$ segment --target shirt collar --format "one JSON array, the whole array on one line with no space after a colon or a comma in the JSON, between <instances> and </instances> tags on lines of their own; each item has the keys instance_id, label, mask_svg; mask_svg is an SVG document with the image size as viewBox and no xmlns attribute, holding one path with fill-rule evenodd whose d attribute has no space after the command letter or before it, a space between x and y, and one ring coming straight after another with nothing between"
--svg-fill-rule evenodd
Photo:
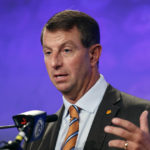
<instances>
[{"instance_id":1,"label":"shirt collar","mask_svg":"<svg viewBox=\"0 0 150 150\"><path fill-rule=\"evenodd\" d=\"M76 103L75 105L82 109L83 110L87 111L88 112L93 113L99 105L102 100L103 97L105 92L108 85L108 84L104 78L102 74L100 74L100 78L97 81L93 86L93 87L88 90ZM67 101L64 97L63 95L63 100L65 108L64 116L65 118L68 114L68 110L70 106L71 105L73 105Z\"/></svg>"}]
</instances>

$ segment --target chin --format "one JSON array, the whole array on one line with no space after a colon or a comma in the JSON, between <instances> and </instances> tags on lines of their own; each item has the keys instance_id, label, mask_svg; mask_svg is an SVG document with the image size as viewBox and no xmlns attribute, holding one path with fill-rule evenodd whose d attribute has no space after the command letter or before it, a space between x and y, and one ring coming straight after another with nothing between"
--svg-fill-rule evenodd
<instances>
[{"instance_id":1,"label":"chin","mask_svg":"<svg viewBox=\"0 0 150 150\"><path fill-rule=\"evenodd\" d=\"M63 87L65 86L61 87L56 87L58 91L59 90L62 94L66 94L70 93L70 88L68 87Z\"/></svg>"}]
</instances>

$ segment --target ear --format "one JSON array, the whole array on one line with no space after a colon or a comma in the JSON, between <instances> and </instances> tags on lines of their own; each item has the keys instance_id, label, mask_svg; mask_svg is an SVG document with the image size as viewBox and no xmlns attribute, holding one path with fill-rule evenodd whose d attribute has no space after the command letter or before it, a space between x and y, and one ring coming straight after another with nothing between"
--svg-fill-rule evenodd
<instances>
[{"instance_id":1,"label":"ear","mask_svg":"<svg viewBox=\"0 0 150 150\"><path fill-rule=\"evenodd\" d=\"M96 64L96 67L99 60L101 54L102 48L100 44L95 44L91 46L89 50L90 62L92 66L95 66Z\"/></svg>"}]
</instances>

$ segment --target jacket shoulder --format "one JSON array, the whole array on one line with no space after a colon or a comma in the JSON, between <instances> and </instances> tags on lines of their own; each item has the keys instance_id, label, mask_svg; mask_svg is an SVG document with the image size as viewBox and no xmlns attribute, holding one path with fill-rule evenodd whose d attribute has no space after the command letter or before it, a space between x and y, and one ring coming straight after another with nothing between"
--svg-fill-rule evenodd
<instances>
[{"instance_id":1,"label":"jacket shoulder","mask_svg":"<svg viewBox=\"0 0 150 150\"><path fill-rule=\"evenodd\" d=\"M120 92L120 95L124 105L127 106L132 106L141 107L145 107L145 109L146 109L150 108L150 101L148 100L144 100L146 99L139 98L135 96L133 96L123 92Z\"/></svg>"}]
</instances>

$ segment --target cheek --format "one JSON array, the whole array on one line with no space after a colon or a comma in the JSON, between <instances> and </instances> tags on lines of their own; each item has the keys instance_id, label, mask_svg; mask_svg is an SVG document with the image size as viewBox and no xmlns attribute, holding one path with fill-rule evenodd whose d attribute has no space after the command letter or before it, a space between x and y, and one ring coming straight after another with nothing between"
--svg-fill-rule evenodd
<instances>
[{"instance_id":1,"label":"cheek","mask_svg":"<svg viewBox=\"0 0 150 150\"><path fill-rule=\"evenodd\" d=\"M47 71L48 71L48 67L49 69L48 65L49 66L47 61L45 60L44 60Z\"/></svg>"},{"instance_id":2,"label":"cheek","mask_svg":"<svg viewBox=\"0 0 150 150\"><path fill-rule=\"evenodd\" d=\"M76 58L71 59L66 62L68 68L70 68L72 70L77 70L82 67L82 59L78 57L74 57Z\"/></svg>"},{"instance_id":3,"label":"cheek","mask_svg":"<svg viewBox=\"0 0 150 150\"><path fill-rule=\"evenodd\" d=\"M88 70L89 72L90 66L90 62L88 58L84 56L84 57L79 56L79 57L74 58L71 62L71 60L69 61L68 59L68 63L66 62L67 63L67 67L72 73L76 75L83 74L86 72L86 74Z\"/></svg>"},{"instance_id":4,"label":"cheek","mask_svg":"<svg viewBox=\"0 0 150 150\"><path fill-rule=\"evenodd\" d=\"M48 60L47 62L47 60L43 60L45 61L45 65L48 73L50 76L51 70Z\"/></svg>"}]
</instances>

